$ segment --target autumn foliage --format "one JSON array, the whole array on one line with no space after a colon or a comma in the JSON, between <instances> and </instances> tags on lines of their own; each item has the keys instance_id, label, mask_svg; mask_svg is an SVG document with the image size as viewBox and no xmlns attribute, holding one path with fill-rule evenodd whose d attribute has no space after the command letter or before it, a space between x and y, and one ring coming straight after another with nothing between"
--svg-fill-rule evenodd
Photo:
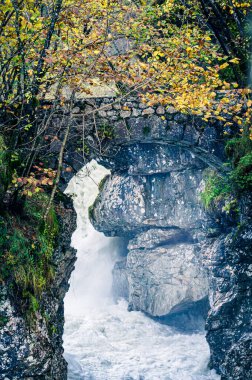
<instances>
[{"instance_id":1,"label":"autumn foliage","mask_svg":"<svg viewBox=\"0 0 252 380\"><path fill-rule=\"evenodd\" d=\"M115 86L119 100L133 93L150 105L161 104L164 108L172 106L179 112L193 115L204 120L204 124L215 122L223 131L223 138L229 142L226 146L228 163L225 167L226 178L217 173L211 174L202 200L207 207L215 205L222 199L229 212L237 208L237 200L232 197L245 192L252 186L252 119L252 106L249 62L252 52L251 12L252 0L40 0L2 0L0 7L0 226L0 283L9 283L13 293L20 301L22 308L33 315L37 313L43 292L48 289L54 274L52 260L61 226L59 222L62 218L59 212L62 195L59 190L65 147L71 136L71 117L77 93L89 94L94 84L101 83ZM96 129L96 137L99 145L102 138L113 139L113 134L105 125L100 132ZM57 113L57 131L49 131L51 121ZM89 149L85 150L84 137L80 143L84 158L90 154ZM64 169L64 174L70 174L71 167ZM105 153L99 148L99 154Z\"/></svg>"},{"instance_id":2,"label":"autumn foliage","mask_svg":"<svg viewBox=\"0 0 252 380\"><path fill-rule=\"evenodd\" d=\"M32 171L32 166L36 163L37 151L41 143L41 136L47 128L47 120L39 121L38 114L42 109L48 107L44 101L49 98L63 106L69 99L69 95L83 92L88 95L93 83L101 82L115 85L119 96L123 97L133 92L138 94L144 102L174 107L181 112L195 114L210 122L216 119L223 123L226 135L233 128L239 128L241 133L251 134L251 92L248 86L248 63L251 52L251 38L249 32L249 20L251 8L251 0L243 1L213 0L174 0L148 1L66 0L45 0L37 2L30 0L4 0L1 5L0 14L0 68L1 74L0 85L1 131L11 137L9 144L17 156L16 164L22 165L22 171L17 172L17 183L27 189L27 194L42 183ZM24 141L32 147L30 157L22 157L22 148L20 143Z\"/></svg>"}]
</instances>

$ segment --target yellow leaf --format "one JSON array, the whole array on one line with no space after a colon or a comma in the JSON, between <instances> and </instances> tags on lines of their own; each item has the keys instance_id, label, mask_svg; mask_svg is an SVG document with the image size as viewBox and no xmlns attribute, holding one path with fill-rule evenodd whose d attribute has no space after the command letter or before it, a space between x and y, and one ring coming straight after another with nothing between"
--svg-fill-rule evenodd
<instances>
[{"instance_id":1,"label":"yellow leaf","mask_svg":"<svg viewBox=\"0 0 252 380\"><path fill-rule=\"evenodd\" d=\"M218 67L222 70L223 69L224 69L230 65L226 62L227 63L224 63Z\"/></svg>"},{"instance_id":2,"label":"yellow leaf","mask_svg":"<svg viewBox=\"0 0 252 380\"><path fill-rule=\"evenodd\" d=\"M217 116L217 119L221 121L225 121L225 118L221 116Z\"/></svg>"},{"instance_id":3,"label":"yellow leaf","mask_svg":"<svg viewBox=\"0 0 252 380\"><path fill-rule=\"evenodd\" d=\"M238 58L234 58L228 61L231 63L238 64L239 64L239 59Z\"/></svg>"}]
</instances>

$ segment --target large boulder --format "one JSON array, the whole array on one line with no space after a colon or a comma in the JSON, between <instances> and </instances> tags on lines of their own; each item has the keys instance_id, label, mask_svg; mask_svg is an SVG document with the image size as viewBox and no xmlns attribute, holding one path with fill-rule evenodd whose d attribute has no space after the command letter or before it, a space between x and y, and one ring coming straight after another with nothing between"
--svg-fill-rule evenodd
<instances>
[{"instance_id":1,"label":"large boulder","mask_svg":"<svg viewBox=\"0 0 252 380\"><path fill-rule=\"evenodd\" d=\"M140 235L141 237L130 242L129 247L130 248L127 260L127 269L129 284L129 294L130 308L136 310L141 310L153 316L162 316L172 312L177 312L185 308L193 302L203 299L208 293L208 283L205 271L202 267L198 254L199 250L197 244L192 244L188 242L188 236L179 230L150 230Z\"/></svg>"},{"instance_id":2,"label":"large boulder","mask_svg":"<svg viewBox=\"0 0 252 380\"><path fill-rule=\"evenodd\" d=\"M129 241L125 273L125 261L116 264L114 271L114 287L116 291L122 294L122 284L126 284L125 277L127 275L129 306L130 310L141 310L154 317L161 317L187 310L197 303L206 298L208 294L208 280L201 261L200 246L199 241L206 239L206 230L213 222L204 210L200 197L200 192L204 185L203 172L205 165L188 149L179 145L164 145L142 143L121 147L121 156L114 157L114 161L121 167L121 171L116 170L101 183L99 195L90 210L90 218L95 228L109 236L117 235L127 237Z\"/></svg>"},{"instance_id":3,"label":"large boulder","mask_svg":"<svg viewBox=\"0 0 252 380\"><path fill-rule=\"evenodd\" d=\"M196 171L190 169L182 172L178 171L164 174L142 175L132 176L125 173L116 173L110 176L106 181L101 192L95 202L90 214L91 220L95 228L103 232L108 235L122 235L128 232L136 233L149 228L156 227L175 227L192 229L193 228L200 228L204 226L208 223L208 218L203 209L200 199L199 193L203 184L201 171Z\"/></svg>"}]
</instances>

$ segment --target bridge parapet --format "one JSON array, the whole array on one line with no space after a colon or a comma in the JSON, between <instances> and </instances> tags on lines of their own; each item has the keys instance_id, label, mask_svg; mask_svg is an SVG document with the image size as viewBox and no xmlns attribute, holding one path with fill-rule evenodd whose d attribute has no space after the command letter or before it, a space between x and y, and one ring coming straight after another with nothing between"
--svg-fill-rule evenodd
<instances>
[{"instance_id":1,"label":"bridge parapet","mask_svg":"<svg viewBox=\"0 0 252 380\"><path fill-rule=\"evenodd\" d=\"M149 106L141 101L138 96L131 96L124 99L114 98L97 98L76 100L69 116L63 109L58 109L51 119L49 138L50 142L50 153L54 156L60 148L66 124L70 122L71 126L70 134L65 151L63 172L67 183L73 172L77 171L87 162L94 158L105 166L113 170L127 170L134 175L141 173L141 164L147 149L152 151L153 160L150 164L149 173L168 172L170 166L174 167L177 159L177 170L182 170L189 166L203 167L205 166L222 167L223 149L222 125L218 121L213 124L207 123L199 117L179 113L172 107L165 107L161 105Z\"/></svg>"}]
</instances>

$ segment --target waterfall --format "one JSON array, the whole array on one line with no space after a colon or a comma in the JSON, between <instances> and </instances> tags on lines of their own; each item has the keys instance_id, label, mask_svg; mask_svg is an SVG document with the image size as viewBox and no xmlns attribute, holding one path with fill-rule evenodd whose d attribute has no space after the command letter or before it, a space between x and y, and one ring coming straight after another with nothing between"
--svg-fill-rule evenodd
<instances>
[{"instance_id":1,"label":"waterfall","mask_svg":"<svg viewBox=\"0 0 252 380\"><path fill-rule=\"evenodd\" d=\"M71 278L70 289L65 300L65 312L66 318L64 338L65 357L68 362L68 380L216 380L220 378L214 372L207 369L207 365L209 358L209 350L203 333L193 334L180 334L170 327L155 322L140 312L127 312L127 301L123 300L115 302L112 295L112 272L114 265L118 258L118 252L119 242L117 238L109 238L94 230L88 218L88 207L93 203L98 192L98 183L109 171L92 161L73 178L67 189L67 193L73 194L74 206L77 212L77 228L72 238L72 244L77 250L77 257L76 268Z\"/></svg>"},{"instance_id":2,"label":"waterfall","mask_svg":"<svg viewBox=\"0 0 252 380\"><path fill-rule=\"evenodd\" d=\"M65 300L65 309L74 315L79 315L84 314L88 310L99 307L111 301L112 271L116 258L116 248L117 238L107 238L101 233L95 230L89 221L88 216L88 208L94 201L98 193L98 184L109 171L92 161L78 173L78 175L70 182L66 192L73 195L74 205L77 212L77 228L72 237L72 244L78 251L76 268L71 279L71 286Z\"/></svg>"}]
</instances>

